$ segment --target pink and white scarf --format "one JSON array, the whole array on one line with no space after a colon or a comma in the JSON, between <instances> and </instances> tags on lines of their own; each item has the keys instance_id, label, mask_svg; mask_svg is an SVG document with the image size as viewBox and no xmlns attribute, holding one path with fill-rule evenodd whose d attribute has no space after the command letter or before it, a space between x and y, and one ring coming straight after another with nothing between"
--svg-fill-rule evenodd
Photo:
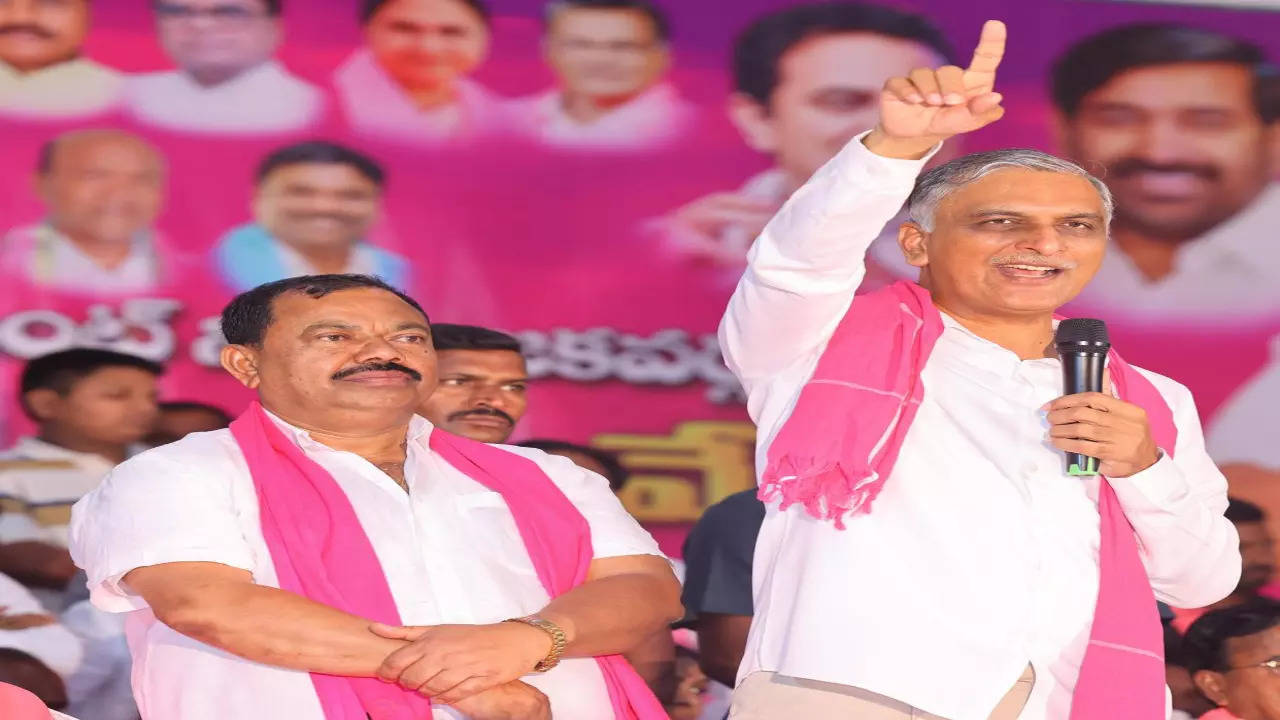
<instances>
[{"instance_id":1,"label":"pink and white scarf","mask_svg":"<svg viewBox=\"0 0 1280 720\"><path fill-rule=\"evenodd\" d=\"M856 297L837 328L791 414L769 449L759 497L766 502L781 499L781 510L800 503L812 517L833 521L842 530L847 516L870 512L872 503L890 475L925 392L920 375L943 329L942 319L927 290L914 283L900 281L879 291ZM1098 503L1101 522L1099 591L1089 643L1073 695L1071 720L1118 718L1129 720L1164 720L1165 690L1162 635L1155 599L1141 560L1134 531L1108 481L1102 478ZM1157 445L1171 455L1178 435L1169 406L1153 385L1112 351L1109 358L1110 377L1119 398L1145 409Z\"/></svg>"},{"instance_id":2,"label":"pink and white scarf","mask_svg":"<svg viewBox=\"0 0 1280 720\"><path fill-rule=\"evenodd\" d=\"M277 427L256 401L230 427L247 461L256 489L263 533L281 588L372 621L400 626L401 620L380 562L345 493L329 473L311 459ZM582 514L531 459L434 429L429 446L457 470L498 494L507 502L540 581L553 599L584 582L593 556L590 529ZM358 678L311 673L326 720L429 720L432 715L428 698L374 678ZM612 702L612 717L618 720L659 720L667 717L660 703L633 668L619 655L596 657Z\"/></svg>"}]
</instances>

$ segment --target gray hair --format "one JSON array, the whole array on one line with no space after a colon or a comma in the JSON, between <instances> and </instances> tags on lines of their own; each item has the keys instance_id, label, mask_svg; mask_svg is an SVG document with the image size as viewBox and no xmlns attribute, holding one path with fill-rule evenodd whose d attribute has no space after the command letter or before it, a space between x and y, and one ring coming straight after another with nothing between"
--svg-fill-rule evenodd
<instances>
[{"instance_id":1,"label":"gray hair","mask_svg":"<svg viewBox=\"0 0 1280 720\"><path fill-rule=\"evenodd\" d=\"M1109 227L1114 209L1114 202L1110 191L1102 181L1074 163L1034 149L1011 148L967 155L948 162L921 175L907 201L908 218L926 231L933 231L936 211L940 202L954 191L995 171L1006 168L1018 168L1075 175L1087 179L1097 191L1103 203L1105 225Z\"/></svg>"}]
</instances>

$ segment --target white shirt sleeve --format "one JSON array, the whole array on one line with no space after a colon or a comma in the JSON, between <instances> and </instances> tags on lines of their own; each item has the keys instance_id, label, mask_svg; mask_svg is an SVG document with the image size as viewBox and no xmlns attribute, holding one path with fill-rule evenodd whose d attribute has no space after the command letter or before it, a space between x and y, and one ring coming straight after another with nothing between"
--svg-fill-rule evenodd
<instances>
[{"instance_id":1,"label":"white shirt sleeve","mask_svg":"<svg viewBox=\"0 0 1280 720\"><path fill-rule=\"evenodd\" d=\"M0 630L0 647L13 648L27 653L40 661L60 676L66 678L78 669L83 659L84 651L81 641L69 630L61 624L54 624L16 630ZM6 575L0 573L0 607L4 608L4 615L47 614L47 611L28 589Z\"/></svg>"},{"instance_id":2,"label":"white shirt sleeve","mask_svg":"<svg viewBox=\"0 0 1280 720\"><path fill-rule=\"evenodd\" d=\"M792 196L760 234L748 255L748 267L734 293L720 327L720 341L726 362L750 395L754 383L821 349L840 321L865 275L865 253L884 227L900 210L929 156L919 160L892 159L874 154L861 143L866 133L857 136Z\"/></svg>"},{"instance_id":3,"label":"white shirt sleeve","mask_svg":"<svg viewBox=\"0 0 1280 720\"><path fill-rule=\"evenodd\" d=\"M1126 478L1109 479L1138 537L1143 561L1157 598L1175 607L1202 608L1225 597L1236 588L1242 569L1238 536L1234 527L1224 516L1227 505L1227 481L1208 455L1194 401L1189 390L1174 381L1143 371L1170 404L1179 436L1173 457L1166 453L1154 466Z\"/></svg>"},{"instance_id":4,"label":"white shirt sleeve","mask_svg":"<svg viewBox=\"0 0 1280 720\"><path fill-rule=\"evenodd\" d=\"M1280 443L1275 442L1275 432L1280 423L1280 408L1276 405L1280 397L1280 336L1271 341L1270 363L1258 374L1238 388L1210 422L1207 443L1212 457L1221 465L1240 463L1255 465L1262 468L1280 470Z\"/></svg>"},{"instance_id":5,"label":"white shirt sleeve","mask_svg":"<svg viewBox=\"0 0 1280 720\"><path fill-rule=\"evenodd\" d=\"M663 555L654 539L630 514L615 495L604 477L580 467L568 459L527 448L503 447L535 461L586 519L591 531L594 559L635 555Z\"/></svg>"},{"instance_id":6,"label":"white shirt sleeve","mask_svg":"<svg viewBox=\"0 0 1280 720\"><path fill-rule=\"evenodd\" d=\"M175 562L214 562L251 571L254 567L252 548L239 528L228 479L236 472L231 463L217 463L218 458L200 457L198 462L182 461L162 448L139 455L118 466L91 492L73 506L71 526L71 552L76 564L86 571L91 599L96 607L109 612L126 612L146 607L145 600L122 587L120 579L135 568Z\"/></svg>"}]
</instances>

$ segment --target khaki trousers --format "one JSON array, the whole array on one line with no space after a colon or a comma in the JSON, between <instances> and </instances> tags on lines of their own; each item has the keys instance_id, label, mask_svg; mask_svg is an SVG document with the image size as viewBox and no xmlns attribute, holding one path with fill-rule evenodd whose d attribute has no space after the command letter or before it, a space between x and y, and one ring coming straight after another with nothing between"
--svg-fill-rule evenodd
<instances>
[{"instance_id":1,"label":"khaki trousers","mask_svg":"<svg viewBox=\"0 0 1280 720\"><path fill-rule=\"evenodd\" d=\"M777 720L782 717L806 720L946 720L939 716L921 711L896 700L850 686L785 676L767 672L755 672L745 678L735 691L729 716L729 720ZM1034 672L1029 664L1024 673L999 703L988 720L1016 720L1030 695L1034 680Z\"/></svg>"}]
</instances>

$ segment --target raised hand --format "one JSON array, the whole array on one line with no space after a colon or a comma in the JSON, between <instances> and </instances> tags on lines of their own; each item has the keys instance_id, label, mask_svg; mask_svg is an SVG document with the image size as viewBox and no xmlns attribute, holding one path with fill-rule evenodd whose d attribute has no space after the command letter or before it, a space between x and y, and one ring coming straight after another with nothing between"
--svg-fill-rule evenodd
<instances>
[{"instance_id":1,"label":"raised hand","mask_svg":"<svg viewBox=\"0 0 1280 720\"><path fill-rule=\"evenodd\" d=\"M1003 22L992 20L985 23L968 69L952 66L913 69L907 76L891 78L886 83L881 95L880 122L865 142L869 148L878 151L877 143L895 155L922 153L934 145L955 135L973 131L998 120L1005 112L1001 106L1002 96L994 91L996 72L1004 54L1006 31Z\"/></svg>"}]
</instances>

